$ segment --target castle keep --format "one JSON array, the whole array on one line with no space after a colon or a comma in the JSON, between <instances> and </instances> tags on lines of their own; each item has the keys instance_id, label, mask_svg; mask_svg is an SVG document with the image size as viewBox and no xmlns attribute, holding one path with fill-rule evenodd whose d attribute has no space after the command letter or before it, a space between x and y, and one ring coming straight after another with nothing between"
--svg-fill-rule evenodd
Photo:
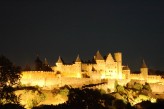
<instances>
[{"instance_id":1,"label":"castle keep","mask_svg":"<svg viewBox=\"0 0 164 109\"><path fill-rule=\"evenodd\" d=\"M119 52L114 54L114 59L111 54L108 54L105 60L98 50L95 56L93 61L88 63L82 62L79 56L79 54L77 57L75 61L72 65L67 65L63 64L63 63L60 57L59 58L56 64L56 66L53 66L52 69L56 72L58 72L62 76L67 77L71 77L80 78L87 77L100 79L104 79L108 78L113 79L121 79L123 78L122 71L122 54L120 53Z\"/></svg>"},{"instance_id":2,"label":"castle keep","mask_svg":"<svg viewBox=\"0 0 164 109\"><path fill-rule=\"evenodd\" d=\"M143 63L140 69L140 73L138 74L132 74L129 67L127 66L122 65L122 53L120 52L114 53L113 57L110 52L107 56L103 57L99 51L97 51L92 61L87 62L83 62L80 58L79 54L74 63L67 65L69 64L64 64L64 63L59 55L59 57L55 65L51 67L53 71L49 72L43 71L23 71L22 74L21 82L22 84L35 86L36 85L43 87L51 87L67 85L80 86L87 84L93 83L96 81L97 83L102 81L103 80L108 80L109 86L108 84L108 88L114 88L110 86L116 79L121 85L125 85L128 82L132 80L136 80L142 82L146 82L154 84L155 83L162 85L164 84L164 80L160 76L154 75L148 75L148 68L145 62L143 60Z\"/></svg>"}]
</instances>

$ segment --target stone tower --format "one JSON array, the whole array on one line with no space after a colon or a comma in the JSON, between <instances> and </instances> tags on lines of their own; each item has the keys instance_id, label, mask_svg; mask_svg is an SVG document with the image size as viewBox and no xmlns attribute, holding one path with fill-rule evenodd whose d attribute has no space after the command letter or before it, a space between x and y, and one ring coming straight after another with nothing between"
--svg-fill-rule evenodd
<instances>
[{"instance_id":1,"label":"stone tower","mask_svg":"<svg viewBox=\"0 0 164 109\"><path fill-rule=\"evenodd\" d=\"M99 49L96 53L96 56L95 54L94 58L98 64L100 61L100 64L102 60L104 63L104 60L102 56L99 51Z\"/></svg>"},{"instance_id":2,"label":"stone tower","mask_svg":"<svg viewBox=\"0 0 164 109\"><path fill-rule=\"evenodd\" d=\"M82 64L81 66L82 63L80 58L79 55L78 55L75 61L76 68L77 76L77 77L81 77L81 68Z\"/></svg>"},{"instance_id":3,"label":"stone tower","mask_svg":"<svg viewBox=\"0 0 164 109\"><path fill-rule=\"evenodd\" d=\"M118 79L122 79L122 53L120 52L116 52L118 53L114 53L115 60L117 63L117 75Z\"/></svg>"},{"instance_id":4,"label":"stone tower","mask_svg":"<svg viewBox=\"0 0 164 109\"><path fill-rule=\"evenodd\" d=\"M57 60L56 65L58 69L56 70L61 71L62 69L62 67L63 63L61 57L59 55L58 62Z\"/></svg>"},{"instance_id":5,"label":"stone tower","mask_svg":"<svg viewBox=\"0 0 164 109\"><path fill-rule=\"evenodd\" d=\"M142 65L140 69L142 77L144 80L147 80L148 74L148 68L144 60L143 61Z\"/></svg>"},{"instance_id":6,"label":"stone tower","mask_svg":"<svg viewBox=\"0 0 164 109\"><path fill-rule=\"evenodd\" d=\"M94 55L94 60L95 60L98 67L98 70L101 71L105 70L105 61L103 57L102 56L99 51L97 51L95 57Z\"/></svg>"},{"instance_id":7,"label":"stone tower","mask_svg":"<svg viewBox=\"0 0 164 109\"><path fill-rule=\"evenodd\" d=\"M43 69L43 64L38 55L37 56L37 57L35 61L35 70L38 71L42 71Z\"/></svg>"},{"instance_id":8,"label":"stone tower","mask_svg":"<svg viewBox=\"0 0 164 109\"><path fill-rule=\"evenodd\" d=\"M128 66L124 66L122 70L123 75L124 73L125 78L123 79L130 79L130 68Z\"/></svg>"},{"instance_id":9,"label":"stone tower","mask_svg":"<svg viewBox=\"0 0 164 109\"><path fill-rule=\"evenodd\" d=\"M77 67L77 71L80 72L81 72L81 60L79 56L80 55L78 55L75 61L75 63Z\"/></svg>"}]
</instances>

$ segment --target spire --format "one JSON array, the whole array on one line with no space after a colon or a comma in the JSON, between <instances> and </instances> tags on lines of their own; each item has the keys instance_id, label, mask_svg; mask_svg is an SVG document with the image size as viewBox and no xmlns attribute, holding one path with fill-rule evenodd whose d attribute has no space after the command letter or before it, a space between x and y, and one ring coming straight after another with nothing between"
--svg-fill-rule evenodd
<instances>
[{"instance_id":1,"label":"spire","mask_svg":"<svg viewBox=\"0 0 164 109\"><path fill-rule=\"evenodd\" d=\"M147 66L144 60L143 61L141 68L147 68Z\"/></svg>"},{"instance_id":2,"label":"spire","mask_svg":"<svg viewBox=\"0 0 164 109\"><path fill-rule=\"evenodd\" d=\"M40 60L39 55L38 53L36 56L36 60L34 61L36 61Z\"/></svg>"},{"instance_id":3,"label":"spire","mask_svg":"<svg viewBox=\"0 0 164 109\"><path fill-rule=\"evenodd\" d=\"M38 54L35 60L35 63L42 63L42 62L39 57L39 56Z\"/></svg>"},{"instance_id":4,"label":"spire","mask_svg":"<svg viewBox=\"0 0 164 109\"><path fill-rule=\"evenodd\" d=\"M63 63L61 57L59 56L57 63Z\"/></svg>"},{"instance_id":5,"label":"spire","mask_svg":"<svg viewBox=\"0 0 164 109\"><path fill-rule=\"evenodd\" d=\"M46 58L45 59L44 64L47 65L48 65L48 62Z\"/></svg>"},{"instance_id":6,"label":"spire","mask_svg":"<svg viewBox=\"0 0 164 109\"><path fill-rule=\"evenodd\" d=\"M81 62L81 60L79 56L80 55L78 55L75 62Z\"/></svg>"},{"instance_id":7,"label":"spire","mask_svg":"<svg viewBox=\"0 0 164 109\"><path fill-rule=\"evenodd\" d=\"M37 56L37 57L35 61L35 70L37 71L41 71L43 66L43 63L40 59L38 55Z\"/></svg>"},{"instance_id":8,"label":"spire","mask_svg":"<svg viewBox=\"0 0 164 109\"><path fill-rule=\"evenodd\" d=\"M95 58L95 60L104 60L102 56L99 51L99 49L96 53Z\"/></svg>"}]
</instances>

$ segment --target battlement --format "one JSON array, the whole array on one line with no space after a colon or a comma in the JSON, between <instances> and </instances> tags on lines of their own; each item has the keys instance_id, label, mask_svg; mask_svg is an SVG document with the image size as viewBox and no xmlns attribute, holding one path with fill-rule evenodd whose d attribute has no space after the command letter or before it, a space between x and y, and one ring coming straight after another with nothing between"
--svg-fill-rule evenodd
<instances>
[{"instance_id":1,"label":"battlement","mask_svg":"<svg viewBox=\"0 0 164 109\"><path fill-rule=\"evenodd\" d=\"M41 72L48 73L53 73L55 71L24 71L21 73L26 73L24 72L29 73L43 73Z\"/></svg>"},{"instance_id":2,"label":"battlement","mask_svg":"<svg viewBox=\"0 0 164 109\"><path fill-rule=\"evenodd\" d=\"M139 80L144 80L141 78L141 74L130 74L130 79Z\"/></svg>"},{"instance_id":3,"label":"battlement","mask_svg":"<svg viewBox=\"0 0 164 109\"><path fill-rule=\"evenodd\" d=\"M164 85L164 79L157 75L148 75L148 70L147 66L144 61L142 66L140 70L141 70L140 74L131 74L130 72L130 68L127 66L122 65L122 53L120 52L114 53L114 57L110 54L107 55L107 58L104 59L101 55L99 51L98 51L94 57L95 60L91 61L94 63L85 63L81 62L79 55L76 59L75 63L69 64L64 64L62 61L60 57L56 63L56 66L52 66L53 71L23 71L22 74L21 83L24 84L34 85L38 85L42 87L49 87L60 86L64 84L69 84L77 86L84 84L86 84L92 81L100 82L101 80L106 79L107 79L110 84L114 83L115 80L119 81L120 84L123 85L132 80L135 81L133 80L143 83L147 82L150 83L154 84L155 83L159 83ZM111 85L111 89L113 86Z\"/></svg>"}]
</instances>

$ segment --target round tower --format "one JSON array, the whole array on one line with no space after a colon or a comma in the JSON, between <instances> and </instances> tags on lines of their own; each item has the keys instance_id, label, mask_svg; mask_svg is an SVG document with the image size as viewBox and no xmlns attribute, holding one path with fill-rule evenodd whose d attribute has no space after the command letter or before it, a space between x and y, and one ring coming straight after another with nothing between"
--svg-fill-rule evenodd
<instances>
[{"instance_id":1,"label":"round tower","mask_svg":"<svg viewBox=\"0 0 164 109\"><path fill-rule=\"evenodd\" d=\"M62 67L63 63L61 57L59 55L58 62L57 60L56 65L57 69L55 70L62 71Z\"/></svg>"},{"instance_id":2,"label":"round tower","mask_svg":"<svg viewBox=\"0 0 164 109\"><path fill-rule=\"evenodd\" d=\"M122 72L124 75L124 79L130 79L130 68L128 66L124 66L122 70Z\"/></svg>"},{"instance_id":3,"label":"round tower","mask_svg":"<svg viewBox=\"0 0 164 109\"><path fill-rule=\"evenodd\" d=\"M100 50L98 50L95 55L94 58L97 64L102 64L104 61L104 59L99 51Z\"/></svg>"},{"instance_id":4,"label":"round tower","mask_svg":"<svg viewBox=\"0 0 164 109\"><path fill-rule=\"evenodd\" d=\"M122 53L120 52L116 52L118 53L114 53L115 60L117 63L117 71L118 79L122 79Z\"/></svg>"},{"instance_id":5,"label":"round tower","mask_svg":"<svg viewBox=\"0 0 164 109\"><path fill-rule=\"evenodd\" d=\"M64 65L63 64L61 57L59 55L58 61L56 63L57 67L58 66Z\"/></svg>"},{"instance_id":6,"label":"round tower","mask_svg":"<svg viewBox=\"0 0 164 109\"><path fill-rule=\"evenodd\" d=\"M148 74L148 68L144 60L143 59L142 67L141 65L140 71L143 79L146 80L147 80Z\"/></svg>"},{"instance_id":7,"label":"round tower","mask_svg":"<svg viewBox=\"0 0 164 109\"><path fill-rule=\"evenodd\" d=\"M114 55L116 62L122 62L122 53L120 52L116 52L118 53L114 53Z\"/></svg>"},{"instance_id":8,"label":"round tower","mask_svg":"<svg viewBox=\"0 0 164 109\"><path fill-rule=\"evenodd\" d=\"M80 55L78 55L75 61L76 69L77 73L77 77L81 77L81 65L82 67L81 63L82 65L81 60L79 56Z\"/></svg>"},{"instance_id":9,"label":"round tower","mask_svg":"<svg viewBox=\"0 0 164 109\"><path fill-rule=\"evenodd\" d=\"M103 57L99 51L97 51L94 58L96 62L97 66L96 70L97 68L97 72L98 71L104 72L105 70L105 61Z\"/></svg>"}]
</instances>

